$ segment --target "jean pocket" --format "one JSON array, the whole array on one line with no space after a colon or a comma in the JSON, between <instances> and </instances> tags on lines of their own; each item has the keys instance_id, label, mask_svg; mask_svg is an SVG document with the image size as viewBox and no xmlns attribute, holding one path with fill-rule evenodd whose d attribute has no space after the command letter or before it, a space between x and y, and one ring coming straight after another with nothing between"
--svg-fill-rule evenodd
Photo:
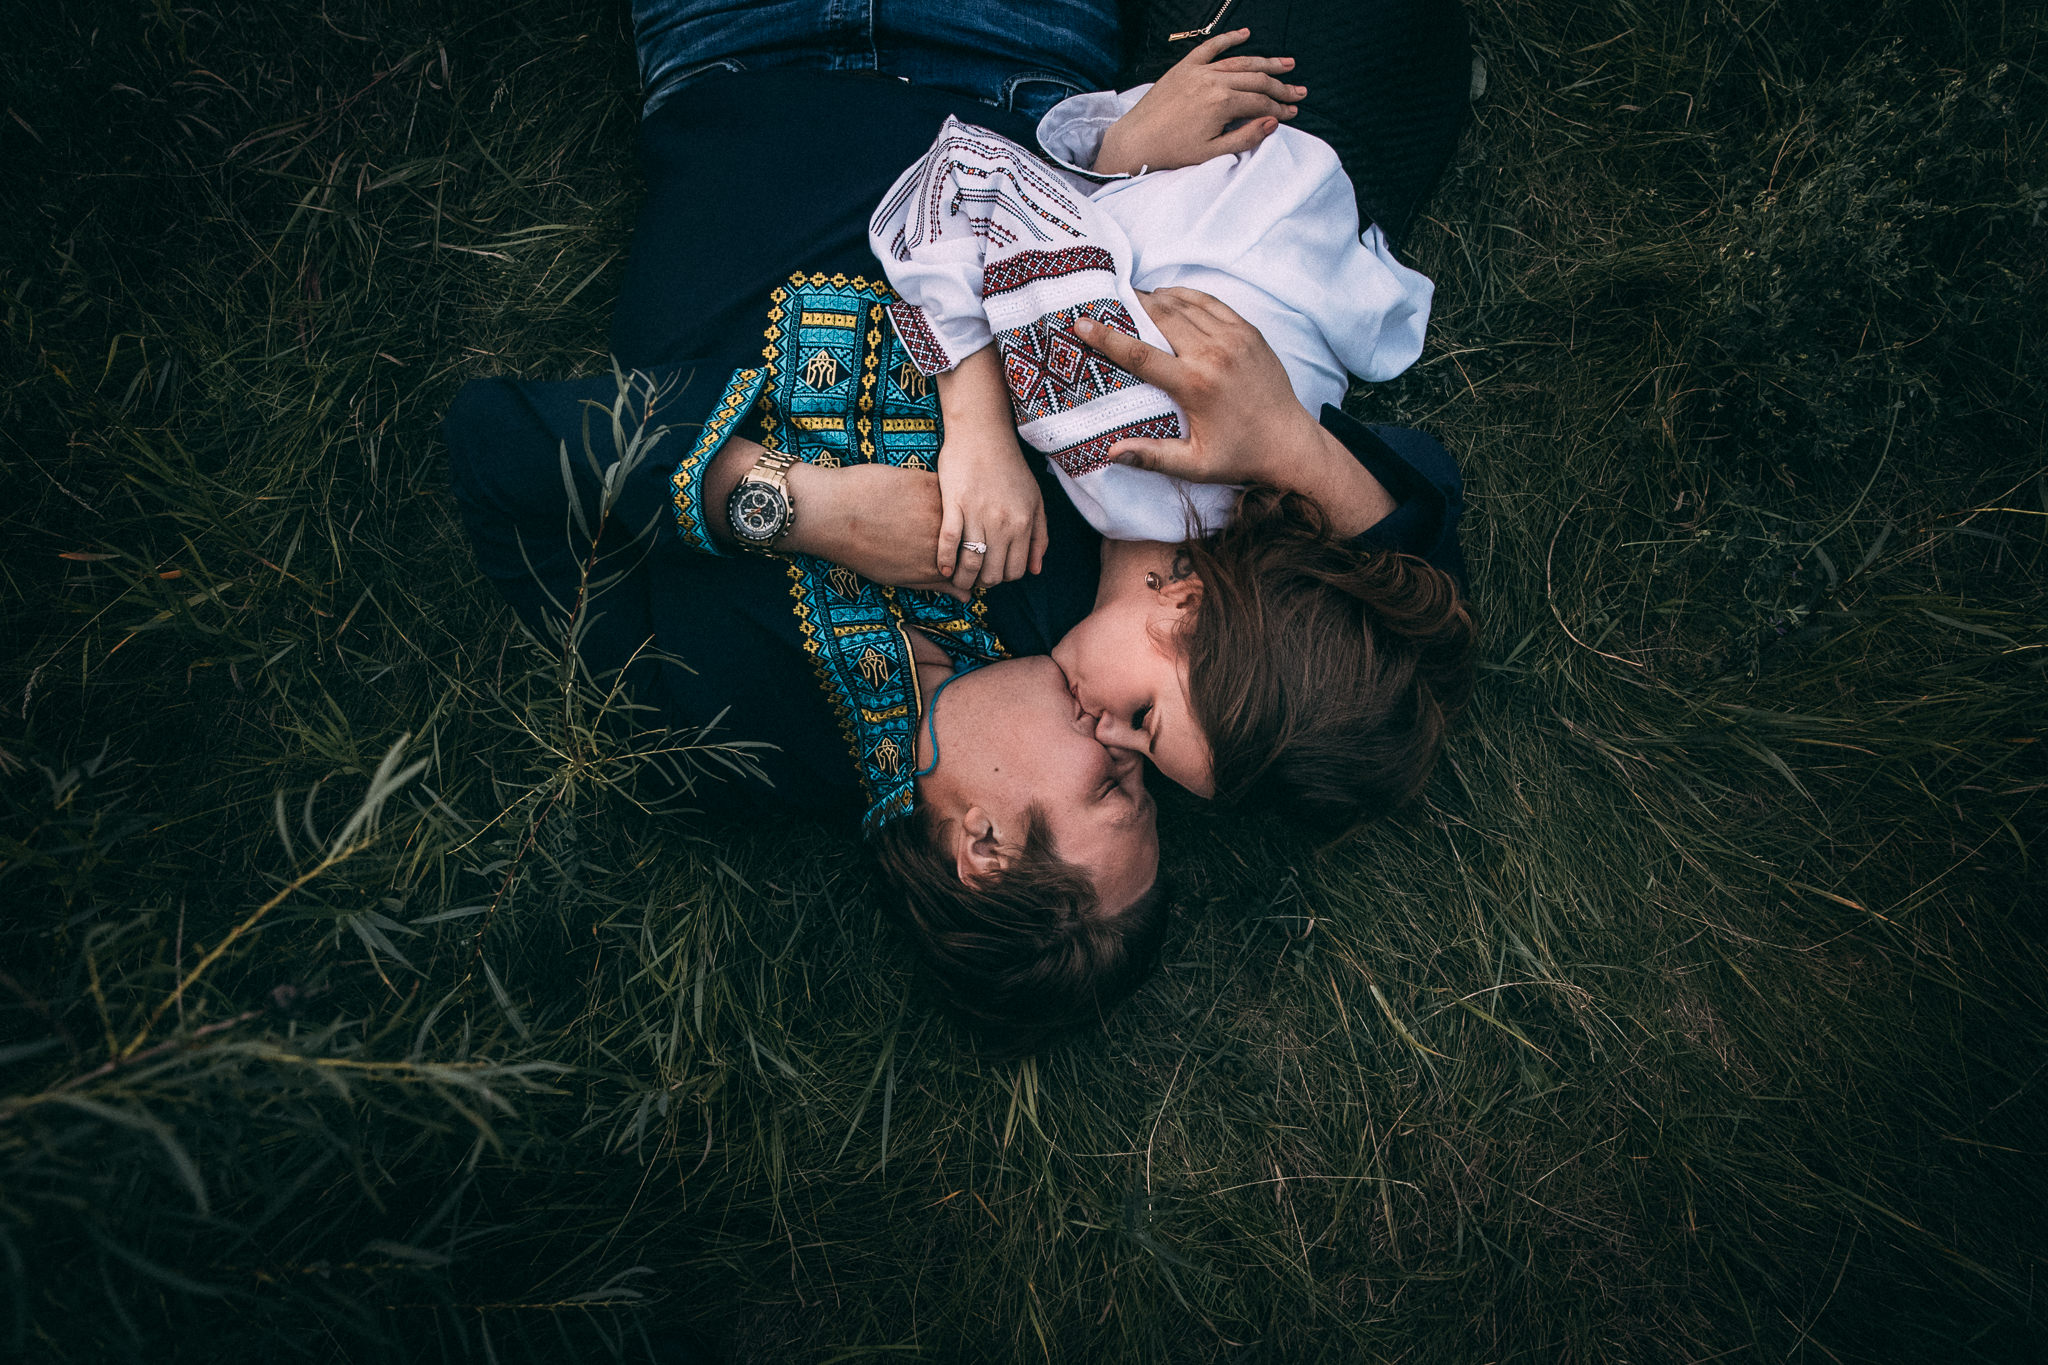
<instances>
[{"instance_id":1,"label":"jean pocket","mask_svg":"<svg viewBox=\"0 0 2048 1365\"><path fill-rule=\"evenodd\" d=\"M643 119L650 115L663 103L687 85L701 78L720 73L738 73L747 70L745 64L736 59L726 58L708 62L676 72L665 73L660 77L658 85L649 91L643 104L642 115Z\"/></svg>"},{"instance_id":2,"label":"jean pocket","mask_svg":"<svg viewBox=\"0 0 2048 1365\"><path fill-rule=\"evenodd\" d=\"M1004 82L999 107L1036 119L1040 118L1062 100L1087 91L1068 78L1047 71L1028 71L1013 76Z\"/></svg>"}]
</instances>

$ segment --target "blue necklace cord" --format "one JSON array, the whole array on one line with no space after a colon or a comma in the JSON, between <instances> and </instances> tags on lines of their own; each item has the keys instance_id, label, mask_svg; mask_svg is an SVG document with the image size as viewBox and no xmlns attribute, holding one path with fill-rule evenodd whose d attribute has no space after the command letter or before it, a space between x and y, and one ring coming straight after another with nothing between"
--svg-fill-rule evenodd
<instances>
[{"instance_id":1,"label":"blue necklace cord","mask_svg":"<svg viewBox=\"0 0 2048 1365\"><path fill-rule=\"evenodd\" d=\"M957 669L935 687L925 706L925 727L930 757L929 762L912 773L913 780L930 774L935 768L939 760L939 753L935 730L935 713L938 699L945 689L970 670Z\"/></svg>"}]
</instances>

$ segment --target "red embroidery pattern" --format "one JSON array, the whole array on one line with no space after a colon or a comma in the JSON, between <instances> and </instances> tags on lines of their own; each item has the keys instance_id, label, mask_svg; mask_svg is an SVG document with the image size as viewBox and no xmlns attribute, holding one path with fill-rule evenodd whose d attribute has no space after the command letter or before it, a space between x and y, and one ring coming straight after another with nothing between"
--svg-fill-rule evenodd
<instances>
[{"instance_id":1,"label":"red embroidery pattern","mask_svg":"<svg viewBox=\"0 0 2048 1365\"><path fill-rule=\"evenodd\" d=\"M887 310L898 336L919 372L927 376L939 374L951 368L953 363L927 323L923 309L914 304L898 302L888 305Z\"/></svg>"},{"instance_id":2,"label":"red embroidery pattern","mask_svg":"<svg viewBox=\"0 0 2048 1365\"><path fill-rule=\"evenodd\" d=\"M1072 410L1105 395L1139 385L1141 380L1081 343L1071 332L1076 319L1085 315L1136 338L1138 331L1121 302L1105 297L1048 313L1031 323L994 333L1003 355L1005 376L1018 425Z\"/></svg>"},{"instance_id":3,"label":"red embroidery pattern","mask_svg":"<svg viewBox=\"0 0 2048 1365\"><path fill-rule=\"evenodd\" d=\"M1109 450L1117 441L1130 438L1177 439L1183 434L1179 418L1171 413L1141 420L1100 434L1078 444L1047 455L1070 476L1078 477L1110 463Z\"/></svg>"},{"instance_id":4,"label":"red embroidery pattern","mask_svg":"<svg viewBox=\"0 0 2048 1365\"><path fill-rule=\"evenodd\" d=\"M1115 262L1111 254L1100 247L1080 246L1051 251L1029 250L1016 253L988 264L984 274L983 294L985 298L1019 288L1037 279L1054 278L1090 270L1100 270L1114 274Z\"/></svg>"}]
</instances>

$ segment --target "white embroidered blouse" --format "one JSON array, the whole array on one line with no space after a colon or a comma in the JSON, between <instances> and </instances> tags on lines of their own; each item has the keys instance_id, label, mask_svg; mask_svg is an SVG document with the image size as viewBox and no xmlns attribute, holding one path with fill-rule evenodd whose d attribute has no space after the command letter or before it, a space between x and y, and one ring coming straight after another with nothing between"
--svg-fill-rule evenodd
<instances>
[{"instance_id":1,"label":"white embroidered blouse","mask_svg":"<svg viewBox=\"0 0 2048 1365\"><path fill-rule=\"evenodd\" d=\"M1394 259L1376 225L1360 233L1352 187L1327 143L1283 125L1254 150L1185 168L1110 179L1088 178L1103 135L1150 87L1075 96L1055 107L1039 124L1038 139L1059 167L992 133L948 118L930 152L892 185L869 225L871 243L901 301L890 310L908 352L924 374L942 373L993 340L1000 348L1021 438L1046 454L1077 509L1107 538L1175 541L1222 525L1236 492L1108 462L1108 448L1121 438L1182 435L1181 413L1168 397L1079 343L1070 327L1083 313L1170 351L1135 293L1180 285L1213 294L1258 328L1282 361L1298 399L1312 412L1342 401L1350 373L1372 382L1395 377L1419 356L1434 285Z\"/></svg>"}]
</instances>

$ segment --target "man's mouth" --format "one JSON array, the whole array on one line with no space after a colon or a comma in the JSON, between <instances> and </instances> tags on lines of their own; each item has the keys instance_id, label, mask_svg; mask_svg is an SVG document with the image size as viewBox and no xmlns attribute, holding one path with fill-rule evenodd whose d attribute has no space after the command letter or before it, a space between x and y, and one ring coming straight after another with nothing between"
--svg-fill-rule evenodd
<instances>
[{"instance_id":1,"label":"man's mouth","mask_svg":"<svg viewBox=\"0 0 2048 1365\"><path fill-rule=\"evenodd\" d=\"M1080 694L1077 682L1070 677L1067 680L1067 689L1076 706L1085 714L1093 718L1099 718L1098 713L1088 706Z\"/></svg>"}]
</instances>

